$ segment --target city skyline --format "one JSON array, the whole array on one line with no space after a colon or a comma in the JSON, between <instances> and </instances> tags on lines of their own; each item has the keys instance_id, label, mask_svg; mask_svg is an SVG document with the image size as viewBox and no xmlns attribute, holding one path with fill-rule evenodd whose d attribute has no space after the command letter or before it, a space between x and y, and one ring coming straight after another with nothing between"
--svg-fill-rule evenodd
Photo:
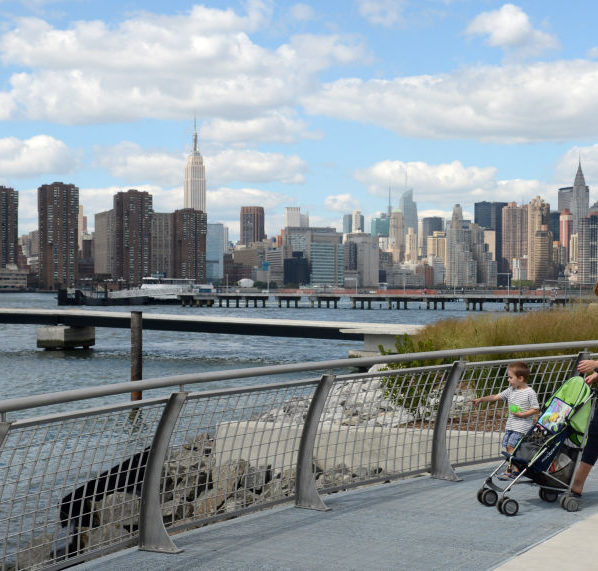
<instances>
[{"instance_id":1,"label":"city skyline","mask_svg":"<svg viewBox=\"0 0 598 571\"><path fill-rule=\"evenodd\" d=\"M389 187L395 209L404 190L412 189L420 218L435 216L450 219L454 203L462 204L464 218L473 219L473 204L484 200L525 203L540 195L556 210L558 187L572 186L580 156L592 204L598 199L592 183L598 178L598 103L592 95L598 86L598 43L591 28L598 9L591 3L438 2L433 0L414 3L377 0L346 2L171 2L166 8L155 1L100 4L60 1L30 3L6 0L0 3L3 26L0 33L0 183L19 191L19 235L37 227L37 187L57 181L76 185L88 220L111 207L113 194L133 188L153 194L155 212L170 212L182 208L185 165L193 148L194 116L198 121L198 144L206 169L208 222L227 225L232 239L239 238L239 206L262 206L266 214L266 234L273 237L283 226L284 206L302 207L312 225L342 228L343 215L358 210L368 218L387 209Z\"/></svg>"}]
</instances>

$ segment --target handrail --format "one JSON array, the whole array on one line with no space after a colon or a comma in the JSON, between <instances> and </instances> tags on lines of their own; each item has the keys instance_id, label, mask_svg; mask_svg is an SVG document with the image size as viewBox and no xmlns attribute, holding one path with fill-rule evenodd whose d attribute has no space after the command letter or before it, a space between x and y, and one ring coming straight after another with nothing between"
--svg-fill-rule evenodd
<instances>
[{"instance_id":1,"label":"handrail","mask_svg":"<svg viewBox=\"0 0 598 571\"><path fill-rule=\"evenodd\" d=\"M4 415L8 412L56 404L140 391L233 379L330 369L367 367L383 363L397 363L416 360L457 359L465 356L547 351L559 351L571 349L583 349L598 346L598 340L585 340L560 343L550 343L519 345L511 345L444 350L358 358L353 358L260 367L236 369L214 372L171 376L112 384L9 399L0 400L0 414Z\"/></svg>"}]
</instances>

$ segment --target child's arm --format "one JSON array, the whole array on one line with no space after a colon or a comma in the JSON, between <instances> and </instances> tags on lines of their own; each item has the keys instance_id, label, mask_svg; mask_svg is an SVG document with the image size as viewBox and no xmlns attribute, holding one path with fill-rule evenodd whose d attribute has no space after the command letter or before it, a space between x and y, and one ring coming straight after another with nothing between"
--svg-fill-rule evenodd
<instances>
[{"instance_id":1,"label":"child's arm","mask_svg":"<svg viewBox=\"0 0 598 571\"><path fill-rule=\"evenodd\" d=\"M495 394L493 395L489 395L477 398L470 401L474 404L478 404L482 402L493 402L499 400L500 400L500 398L499 394Z\"/></svg>"}]
</instances>

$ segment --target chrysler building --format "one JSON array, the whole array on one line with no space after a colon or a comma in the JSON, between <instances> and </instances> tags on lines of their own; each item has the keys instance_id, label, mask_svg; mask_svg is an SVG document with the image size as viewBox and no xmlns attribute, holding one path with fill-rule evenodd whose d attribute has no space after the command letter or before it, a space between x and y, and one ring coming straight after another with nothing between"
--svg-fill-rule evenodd
<instances>
[{"instance_id":1,"label":"chrysler building","mask_svg":"<svg viewBox=\"0 0 598 571\"><path fill-rule=\"evenodd\" d=\"M195 125L193 139L193 150L188 158L185 170L184 189L184 208L192 208L206 212L206 192L205 167L203 163L203 159L198 149L198 140L196 127Z\"/></svg>"}]
</instances>

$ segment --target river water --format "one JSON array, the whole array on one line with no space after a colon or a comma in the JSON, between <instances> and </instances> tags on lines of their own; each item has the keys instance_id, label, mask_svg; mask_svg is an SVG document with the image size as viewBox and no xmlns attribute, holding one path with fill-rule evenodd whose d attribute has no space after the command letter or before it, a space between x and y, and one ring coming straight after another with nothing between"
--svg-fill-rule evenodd
<instances>
[{"instance_id":1,"label":"river water","mask_svg":"<svg viewBox=\"0 0 598 571\"><path fill-rule=\"evenodd\" d=\"M130 376L130 330L124 329L96 328L96 343L91 350L47 351L36 348L37 325L12 325L0 324L0 399L127 381ZM203 333L148 331L143 331L143 378L147 378L281 364L347 358L349 350L363 347L362 341L350 341L213 334ZM467 317L473 314L466 311L464 303L448 303L445 310L427 310L424 304L411 303L408 309L389 310L384 302L370 310L352 309L348 299L343 299L338 308L310 308L306 299L299 308L278 308L273 299L266 308L194 308L170 305L88 308L122 312L136 310L146 313L159 313L232 317L404 324L428 324L442 319ZM56 294L22 293L0 294L0 307L29 308L57 308ZM502 311L503 304L484 304L484 311Z\"/></svg>"}]
</instances>

